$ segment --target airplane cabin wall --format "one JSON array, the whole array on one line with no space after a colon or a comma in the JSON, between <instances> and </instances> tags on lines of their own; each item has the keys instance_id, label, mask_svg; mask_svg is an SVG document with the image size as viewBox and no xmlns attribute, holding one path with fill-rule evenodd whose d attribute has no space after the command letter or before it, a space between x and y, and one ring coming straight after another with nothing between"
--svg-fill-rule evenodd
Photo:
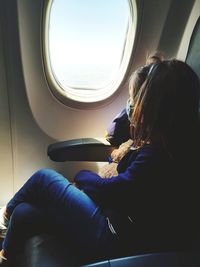
<instances>
[{"instance_id":1,"label":"airplane cabin wall","mask_svg":"<svg viewBox=\"0 0 200 267\"><path fill-rule=\"evenodd\" d=\"M0 176L0 206L4 205L28 178L32 173L41 168L52 168L60 170L61 163L56 164L48 159L47 154L47 145L56 141L44 134L34 121L27 99L20 56L19 41L17 26L17 6L15 1L1 1L0 37L0 119L0 146L1 150L0 159L0 167L1 171Z\"/></svg>"},{"instance_id":2,"label":"airplane cabin wall","mask_svg":"<svg viewBox=\"0 0 200 267\"><path fill-rule=\"evenodd\" d=\"M5 202L8 198L12 196L13 190L13 168L12 145L11 132L10 125L11 127L10 116L10 111L8 95L7 88L7 79L5 69L5 64L3 36L2 19L0 19L0 171L1 169L0 178L0 206L1 202ZM0 9L0 18L2 18L2 9Z\"/></svg>"}]
</instances>

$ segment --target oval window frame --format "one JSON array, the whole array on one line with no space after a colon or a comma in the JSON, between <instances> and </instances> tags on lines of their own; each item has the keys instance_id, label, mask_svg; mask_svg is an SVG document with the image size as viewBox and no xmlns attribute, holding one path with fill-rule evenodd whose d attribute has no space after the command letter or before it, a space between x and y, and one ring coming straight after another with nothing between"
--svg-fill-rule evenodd
<instances>
[{"instance_id":1,"label":"oval window frame","mask_svg":"<svg viewBox=\"0 0 200 267\"><path fill-rule=\"evenodd\" d=\"M126 41L124 47L124 51L121 65L115 79L107 86L98 90L89 90L90 94L86 95L87 90L79 89L77 87L75 91L72 87L67 87L67 90L64 90L57 80L54 77L50 62L49 50L48 33L51 7L53 0L46 0L44 4L43 14L42 19L42 34L41 38L42 46L42 52L44 71L45 76L51 92L61 103L69 107L76 108L81 108L88 109L102 105L112 101L116 95L120 94L120 89L123 85L127 77L127 74L129 71L135 40L137 24L137 9L136 0L128 0L130 11L129 27L128 28Z\"/></svg>"}]
</instances>

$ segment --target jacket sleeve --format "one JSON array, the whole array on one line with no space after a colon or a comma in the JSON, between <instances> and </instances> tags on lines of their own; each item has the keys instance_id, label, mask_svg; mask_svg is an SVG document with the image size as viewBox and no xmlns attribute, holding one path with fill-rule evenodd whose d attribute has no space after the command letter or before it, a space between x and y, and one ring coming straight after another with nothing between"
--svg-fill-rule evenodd
<instances>
[{"instance_id":1,"label":"jacket sleeve","mask_svg":"<svg viewBox=\"0 0 200 267\"><path fill-rule=\"evenodd\" d=\"M110 141L110 144L115 146L117 147L121 145L124 142L131 138L130 133L130 122L127 114L126 109L123 109L114 119L111 124L107 127L106 134L106 138L109 143Z\"/></svg>"},{"instance_id":2,"label":"jacket sleeve","mask_svg":"<svg viewBox=\"0 0 200 267\"><path fill-rule=\"evenodd\" d=\"M123 199L127 197L127 195L132 194L134 190L134 187L137 187L138 181L146 176L147 172L149 172L151 158L149 154L145 151L139 153L135 159L128 167L125 172L120 173L119 175L108 178L102 178L94 172L85 170L80 171L75 177L75 182L79 188L87 194L93 199L100 204L107 203L111 203L109 204L115 203L119 201L119 199Z\"/></svg>"}]
</instances>

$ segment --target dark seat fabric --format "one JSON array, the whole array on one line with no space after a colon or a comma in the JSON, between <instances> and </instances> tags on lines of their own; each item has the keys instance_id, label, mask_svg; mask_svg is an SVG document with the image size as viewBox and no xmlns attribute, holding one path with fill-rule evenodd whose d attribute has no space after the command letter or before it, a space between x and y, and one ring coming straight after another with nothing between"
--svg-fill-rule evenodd
<instances>
[{"instance_id":1,"label":"dark seat fabric","mask_svg":"<svg viewBox=\"0 0 200 267\"><path fill-rule=\"evenodd\" d=\"M24 254L22 255L21 266L19 267L64 267L69 266L73 267L75 266L79 266L80 264L77 259L77 255L74 255L70 250L69 246L66 246L66 244L56 237L47 234L43 234L43 235L34 236L27 241L24 252Z\"/></svg>"},{"instance_id":2,"label":"dark seat fabric","mask_svg":"<svg viewBox=\"0 0 200 267\"><path fill-rule=\"evenodd\" d=\"M49 234L43 234L34 236L28 240L25 245L25 248L21 257L21 263L20 267L64 267L68 266L73 267L81 266L85 264L90 264L98 261L106 259L102 257L97 259L92 254L87 258L82 255L81 256L77 250L75 245L70 244L63 240L61 236L57 236Z\"/></svg>"},{"instance_id":3,"label":"dark seat fabric","mask_svg":"<svg viewBox=\"0 0 200 267\"><path fill-rule=\"evenodd\" d=\"M27 240L23 254L21 256L22 259L20 267L46 267L44 266L51 267L64 267L68 266L72 267L86 265L84 264L89 264L107 259L108 258L102 257L97 259L92 255L86 258L82 254L81 259L75 245L69 244L63 240L61 236L57 236L48 234L43 234L34 236L28 240ZM118 257L125 255L120 250ZM127 254L130 255L132 254Z\"/></svg>"},{"instance_id":4,"label":"dark seat fabric","mask_svg":"<svg viewBox=\"0 0 200 267\"><path fill-rule=\"evenodd\" d=\"M200 267L200 250L195 251L171 252L153 253L149 253L132 256L106 260L101 261L96 263L89 264L82 264L78 261L77 256L72 253L73 252L68 250L71 248L66 247L57 237L48 235L40 235L32 238L28 240L24 254L22 263L20 267L77 267L79 266L86 267L148 267Z\"/></svg>"}]
</instances>

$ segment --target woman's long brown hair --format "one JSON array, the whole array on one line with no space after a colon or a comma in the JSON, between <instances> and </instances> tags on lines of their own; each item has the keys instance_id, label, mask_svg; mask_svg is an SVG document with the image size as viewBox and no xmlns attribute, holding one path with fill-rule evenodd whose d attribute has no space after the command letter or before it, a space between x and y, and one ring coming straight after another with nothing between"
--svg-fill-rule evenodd
<instances>
[{"instance_id":1,"label":"woman's long brown hair","mask_svg":"<svg viewBox=\"0 0 200 267\"><path fill-rule=\"evenodd\" d=\"M181 142L185 141L191 138L191 133L195 131L198 126L198 113L200 89L198 77L190 67L185 63L175 59L167 60L153 64L146 78L134 100L134 107L132 117L132 123L134 126L134 143L137 148L149 142L161 142L172 154L181 146Z\"/></svg>"}]
</instances>

